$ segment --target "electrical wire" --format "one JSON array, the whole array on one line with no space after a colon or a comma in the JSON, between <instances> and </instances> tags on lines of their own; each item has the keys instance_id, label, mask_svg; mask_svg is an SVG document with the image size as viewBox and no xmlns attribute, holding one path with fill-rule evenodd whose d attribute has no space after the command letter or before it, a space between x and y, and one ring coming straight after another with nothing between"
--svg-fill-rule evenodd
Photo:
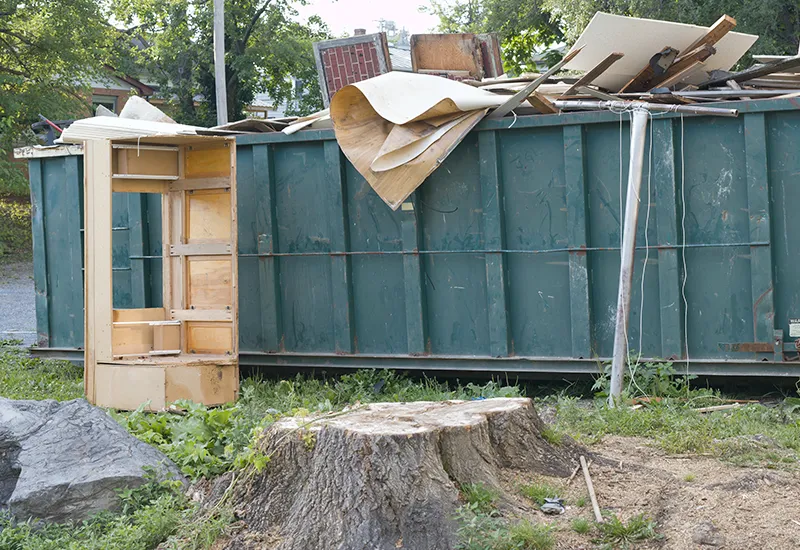
<instances>
[{"instance_id":1,"label":"electrical wire","mask_svg":"<svg viewBox=\"0 0 800 550\"><path fill-rule=\"evenodd\" d=\"M681 124L681 191L682 213L681 219L682 241L681 253L682 253L683 274L681 288L681 293L684 305L684 341L685 359L686 363L685 368L686 384L687 396L689 392L688 378L689 374L689 363L690 359L689 355L688 334L688 303L685 292L688 275L686 257L686 224L685 224L687 208L686 204L685 159L684 134L684 117L682 113L680 116Z\"/></svg>"}]
</instances>

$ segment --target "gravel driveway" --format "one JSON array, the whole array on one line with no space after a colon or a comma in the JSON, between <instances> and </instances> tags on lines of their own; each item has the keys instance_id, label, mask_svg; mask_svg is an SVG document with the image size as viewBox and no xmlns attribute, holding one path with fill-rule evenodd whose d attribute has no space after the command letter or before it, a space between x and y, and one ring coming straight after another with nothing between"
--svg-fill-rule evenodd
<instances>
[{"instance_id":1,"label":"gravel driveway","mask_svg":"<svg viewBox=\"0 0 800 550\"><path fill-rule=\"evenodd\" d=\"M35 298L32 262L2 262L0 266L0 339L21 339L26 347L36 342Z\"/></svg>"}]
</instances>

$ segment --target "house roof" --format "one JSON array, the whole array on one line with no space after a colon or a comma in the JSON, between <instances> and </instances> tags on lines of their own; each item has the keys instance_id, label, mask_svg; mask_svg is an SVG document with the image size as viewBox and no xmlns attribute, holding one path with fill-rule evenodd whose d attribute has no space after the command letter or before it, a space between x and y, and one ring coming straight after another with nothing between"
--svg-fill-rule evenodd
<instances>
[{"instance_id":1,"label":"house roof","mask_svg":"<svg viewBox=\"0 0 800 550\"><path fill-rule=\"evenodd\" d=\"M411 72L412 68L410 48L393 46L394 45L388 45L389 52L392 68L393 70L398 71Z\"/></svg>"}]
</instances>

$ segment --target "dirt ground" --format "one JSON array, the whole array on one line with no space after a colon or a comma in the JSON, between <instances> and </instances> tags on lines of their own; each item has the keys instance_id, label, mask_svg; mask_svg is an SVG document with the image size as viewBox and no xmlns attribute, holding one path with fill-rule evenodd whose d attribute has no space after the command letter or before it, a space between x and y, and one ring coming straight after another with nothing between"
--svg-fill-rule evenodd
<instances>
[{"instance_id":1,"label":"dirt ground","mask_svg":"<svg viewBox=\"0 0 800 550\"><path fill-rule=\"evenodd\" d=\"M730 550L748 549L779 550L800 549L800 476L795 472L731 466L711 457L695 456L670 456L648 444L646 439L609 436L590 450L610 459L609 463L593 463L590 469L600 508L616 513L623 520L642 513L657 521L661 540L638 543L635 547L682 550L719 548ZM563 491L568 505L567 511L561 516L547 516L537 511L535 520L555 524L558 549L593 549L592 534L579 535L571 530L570 522L579 517L594 520L583 477L579 473ZM516 479L512 483L542 481L556 487L564 487L565 480L550 478ZM587 497L585 506L579 508L573 504L582 497Z\"/></svg>"}]
</instances>

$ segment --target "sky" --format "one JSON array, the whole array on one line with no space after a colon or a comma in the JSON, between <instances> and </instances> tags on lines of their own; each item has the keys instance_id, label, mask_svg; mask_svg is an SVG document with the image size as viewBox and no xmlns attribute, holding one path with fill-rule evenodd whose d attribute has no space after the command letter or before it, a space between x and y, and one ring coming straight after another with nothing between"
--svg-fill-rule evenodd
<instances>
[{"instance_id":1,"label":"sky","mask_svg":"<svg viewBox=\"0 0 800 550\"><path fill-rule=\"evenodd\" d=\"M411 34L428 32L439 22L437 18L429 14L420 13L418 7L428 3L422 0L310 0L306 6L297 6L301 19L306 19L312 15L319 15L328 25L335 36L350 36L355 28L365 28L368 33L378 32L378 20L382 18L386 20L394 21L398 30L404 27Z\"/></svg>"}]
</instances>

